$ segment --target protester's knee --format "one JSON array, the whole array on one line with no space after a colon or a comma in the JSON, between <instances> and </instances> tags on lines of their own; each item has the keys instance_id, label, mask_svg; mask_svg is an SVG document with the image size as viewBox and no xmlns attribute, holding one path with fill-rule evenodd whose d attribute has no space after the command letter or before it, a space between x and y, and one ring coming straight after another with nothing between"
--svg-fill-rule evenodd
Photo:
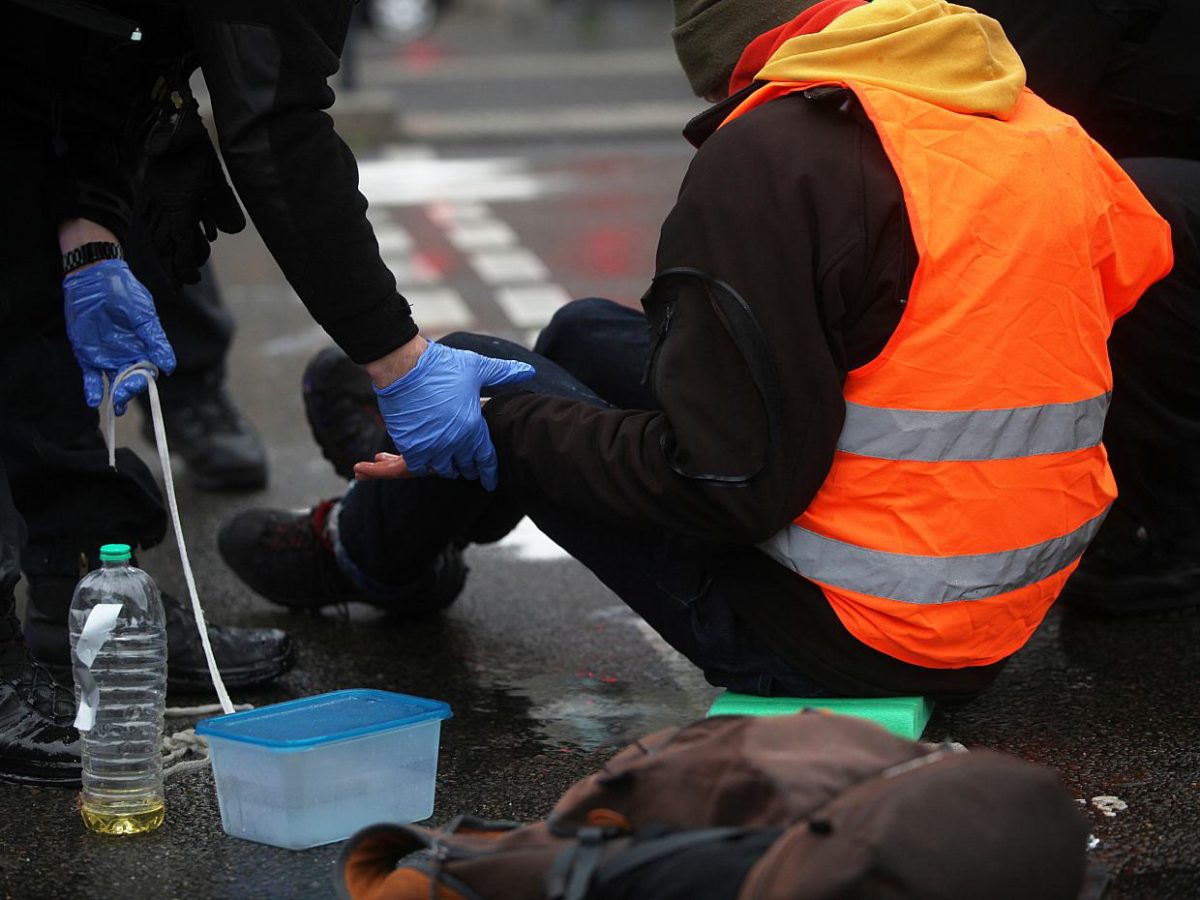
<instances>
[{"instance_id":1,"label":"protester's knee","mask_svg":"<svg viewBox=\"0 0 1200 900\"><path fill-rule=\"evenodd\" d=\"M534 348L535 352L553 360L566 347L572 347L594 334L596 323L611 316L614 308L620 309L620 305L610 300L602 298L586 298L573 301L559 308L539 335Z\"/></svg>"}]
</instances>

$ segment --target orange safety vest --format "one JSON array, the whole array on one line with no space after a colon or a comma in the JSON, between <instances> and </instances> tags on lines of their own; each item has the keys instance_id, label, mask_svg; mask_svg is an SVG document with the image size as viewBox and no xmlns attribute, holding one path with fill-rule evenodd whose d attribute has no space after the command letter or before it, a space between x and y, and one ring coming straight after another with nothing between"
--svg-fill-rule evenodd
<instances>
[{"instance_id":1,"label":"orange safety vest","mask_svg":"<svg viewBox=\"0 0 1200 900\"><path fill-rule=\"evenodd\" d=\"M1117 494L1101 436L1113 380L1105 345L1114 319L1131 308L1144 289L1170 270L1169 228L1110 157L1072 119L1025 89L1007 120L959 113L872 84L847 82L870 117L900 181L920 259L901 323L878 358L849 373L844 389L846 417L830 472L808 508L761 549L819 586L845 627L865 645L912 664L941 669L985 665L1005 658L1023 646L1056 598ZM757 91L730 119L769 99L814 85L777 82Z\"/></svg>"}]
</instances>

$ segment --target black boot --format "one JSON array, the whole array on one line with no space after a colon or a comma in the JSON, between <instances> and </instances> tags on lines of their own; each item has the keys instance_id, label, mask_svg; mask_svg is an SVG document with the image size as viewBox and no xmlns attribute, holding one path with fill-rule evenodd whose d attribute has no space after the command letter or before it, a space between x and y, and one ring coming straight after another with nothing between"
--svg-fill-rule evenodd
<instances>
[{"instance_id":1,"label":"black boot","mask_svg":"<svg viewBox=\"0 0 1200 900\"><path fill-rule=\"evenodd\" d=\"M468 570L459 547L449 544L407 584L378 596L362 592L338 567L326 525L337 501L327 500L308 511L254 509L241 511L225 521L218 534L218 547L223 559L248 586L267 599L295 609L313 609L348 601L363 602L406 615L421 615L436 612L449 605L462 590Z\"/></svg>"},{"instance_id":2,"label":"black boot","mask_svg":"<svg viewBox=\"0 0 1200 900\"><path fill-rule=\"evenodd\" d=\"M160 393L165 429L172 454L184 458L191 481L200 490L253 489L264 487L267 481L267 460L265 451L255 430L238 411L220 377L215 375L174 384L169 377L163 380ZM153 445L154 439L148 401L141 399L144 414L143 437Z\"/></svg>"},{"instance_id":3,"label":"black boot","mask_svg":"<svg viewBox=\"0 0 1200 900\"><path fill-rule=\"evenodd\" d=\"M356 462L372 460L375 453L383 450L394 451L379 411L377 399L371 380L364 369L355 363L338 348L327 348L314 356L307 365L302 379L302 395L306 417L315 440L338 474L347 479L353 478L353 467Z\"/></svg>"},{"instance_id":4,"label":"black boot","mask_svg":"<svg viewBox=\"0 0 1200 900\"><path fill-rule=\"evenodd\" d=\"M289 635L282 630L223 626L208 623L208 632L214 655L226 686L231 689L250 687L274 679L291 669L295 661L295 649ZM25 637L31 652L60 678L71 681L68 618L76 578L51 575L29 575L29 601L26 616ZM190 606L164 592L162 599L166 617L168 645L168 689L186 693L212 693L212 686L200 640Z\"/></svg>"},{"instance_id":5,"label":"black boot","mask_svg":"<svg viewBox=\"0 0 1200 900\"><path fill-rule=\"evenodd\" d=\"M1200 541L1192 529L1179 529L1183 535L1154 533L1144 525L1113 514L1085 553L1079 566L1064 586L1060 599L1072 610L1103 616L1123 616L1200 610Z\"/></svg>"},{"instance_id":6,"label":"black boot","mask_svg":"<svg viewBox=\"0 0 1200 900\"><path fill-rule=\"evenodd\" d=\"M46 668L32 658L22 639L20 624L15 615L13 599L0 599L0 782L34 785L73 787L80 784L80 758L79 735L72 725L75 714L75 703L70 691L60 685Z\"/></svg>"}]
</instances>

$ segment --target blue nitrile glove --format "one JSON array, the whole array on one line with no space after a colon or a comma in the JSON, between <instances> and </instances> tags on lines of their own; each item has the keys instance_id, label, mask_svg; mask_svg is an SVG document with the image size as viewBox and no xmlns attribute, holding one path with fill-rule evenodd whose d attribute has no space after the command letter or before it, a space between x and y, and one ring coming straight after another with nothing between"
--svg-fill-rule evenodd
<instances>
[{"instance_id":1,"label":"blue nitrile glove","mask_svg":"<svg viewBox=\"0 0 1200 900\"><path fill-rule=\"evenodd\" d=\"M149 361L165 374L173 371L176 364L174 352L163 331L150 293L136 278L124 260L106 260L65 276L63 283L64 303L67 334L83 373L85 399L89 407L98 408L103 398L104 388L102 374L106 374L111 382L120 371L140 361ZM114 411L121 416L132 397L146 389L146 380L140 375L124 380L114 395Z\"/></svg>"},{"instance_id":2,"label":"blue nitrile glove","mask_svg":"<svg viewBox=\"0 0 1200 900\"><path fill-rule=\"evenodd\" d=\"M489 491L496 489L498 472L496 454L480 409L481 387L516 383L533 377L535 369L526 363L492 358L430 342L411 371L385 388L376 390L380 410L393 442L412 472L422 474L430 470L445 478L461 477L478 481Z\"/></svg>"}]
</instances>

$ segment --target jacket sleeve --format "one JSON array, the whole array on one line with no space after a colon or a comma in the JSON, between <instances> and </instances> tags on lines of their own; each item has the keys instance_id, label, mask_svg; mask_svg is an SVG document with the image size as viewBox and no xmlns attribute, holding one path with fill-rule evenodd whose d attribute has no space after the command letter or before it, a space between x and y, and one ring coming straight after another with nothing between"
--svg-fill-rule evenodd
<instances>
[{"instance_id":1,"label":"jacket sleeve","mask_svg":"<svg viewBox=\"0 0 1200 900\"><path fill-rule=\"evenodd\" d=\"M381 357L417 334L407 302L398 294L394 278L379 255L378 244L365 214L367 203L357 189L358 175L354 155L338 136L326 111L334 100L326 80L336 72L352 6L351 0L187 0L187 10L209 92L223 156L239 196L272 254L312 315L354 360L361 363Z\"/></svg>"},{"instance_id":2,"label":"jacket sleeve","mask_svg":"<svg viewBox=\"0 0 1200 900\"><path fill-rule=\"evenodd\" d=\"M857 141L833 140L807 164L786 161L804 158L804 148L790 145L791 133L773 137L775 111L745 128L736 122L708 140L693 162L675 207L663 226L658 253L659 278L645 301L649 319L660 335L649 370L660 410L632 411L592 408L569 400L521 394L494 399L485 410L505 478L537 489L555 502L603 518L651 524L703 539L744 544L764 540L803 511L827 474L844 416L841 386L847 367L841 332L846 316L838 298L861 295L873 247L864 238L863 186L853 158ZM744 308L741 322L713 283L726 286ZM849 120L837 128L862 130Z\"/></svg>"}]
</instances>

